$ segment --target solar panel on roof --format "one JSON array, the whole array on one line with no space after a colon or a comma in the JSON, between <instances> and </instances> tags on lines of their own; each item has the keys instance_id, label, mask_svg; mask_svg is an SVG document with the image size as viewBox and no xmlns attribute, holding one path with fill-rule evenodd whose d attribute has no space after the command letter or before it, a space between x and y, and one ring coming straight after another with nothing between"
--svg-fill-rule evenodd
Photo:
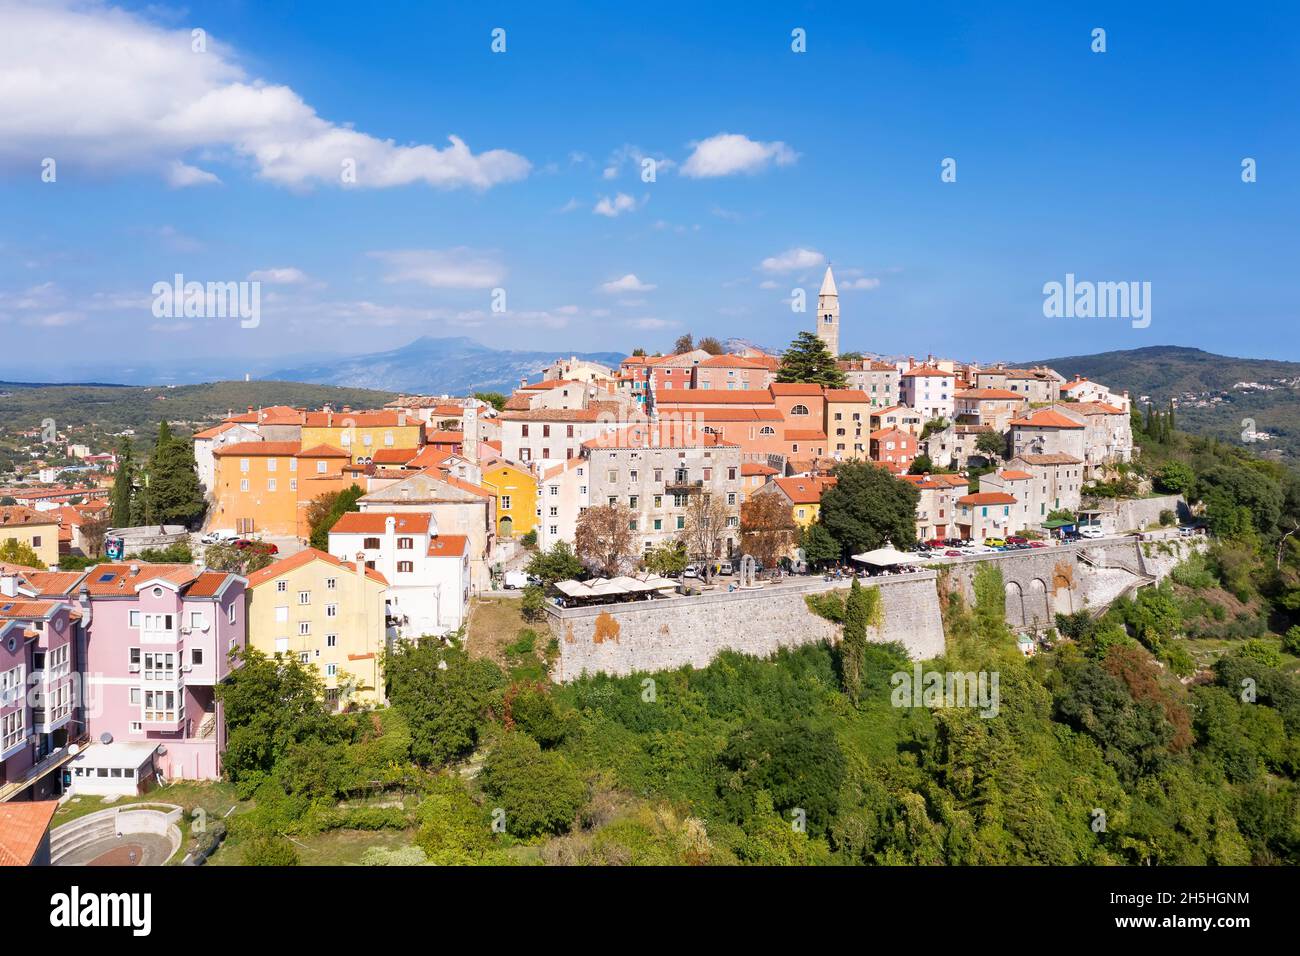
<instances>
[{"instance_id":1,"label":"solar panel on roof","mask_svg":"<svg viewBox=\"0 0 1300 956\"><path fill-rule=\"evenodd\" d=\"M110 582L116 577L116 573L104 573L99 576L98 581L100 583L105 583Z\"/></svg>"}]
</instances>

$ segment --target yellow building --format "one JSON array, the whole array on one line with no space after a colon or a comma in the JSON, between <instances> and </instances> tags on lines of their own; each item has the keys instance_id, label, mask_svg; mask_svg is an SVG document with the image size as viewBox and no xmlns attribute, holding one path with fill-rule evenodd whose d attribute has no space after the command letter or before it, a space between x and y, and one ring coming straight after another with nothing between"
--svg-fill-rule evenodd
<instances>
[{"instance_id":1,"label":"yellow building","mask_svg":"<svg viewBox=\"0 0 1300 956\"><path fill-rule=\"evenodd\" d=\"M54 512L40 512L28 507L16 506L0 506L0 546L12 540L29 546L47 567L58 563L59 557L58 532L59 526Z\"/></svg>"},{"instance_id":2,"label":"yellow building","mask_svg":"<svg viewBox=\"0 0 1300 956\"><path fill-rule=\"evenodd\" d=\"M247 590L249 644L267 654L292 654L318 670L326 689L326 700L337 709L352 704L365 706L385 703L382 658L386 645L386 579L378 571L348 563L320 551L309 548L250 575Z\"/></svg>"},{"instance_id":3,"label":"yellow building","mask_svg":"<svg viewBox=\"0 0 1300 956\"><path fill-rule=\"evenodd\" d=\"M869 459L872 408L870 396L861 390L851 389L828 389L824 391L825 401L825 432L827 440L826 450L828 455L840 459Z\"/></svg>"},{"instance_id":4,"label":"yellow building","mask_svg":"<svg viewBox=\"0 0 1300 956\"><path fill-rule=\"evenodd\" d=\"M213 499L208 524L213 529L230 529L241 535L259 534L305 538L311 534L306 511L313 498L328 492L344 490L358 480L364 488L364 479L349 470L347 452L324 445L301 446L296 442L261 441L234 443L213 450L214 466Z\"/></svg>"},{"instance_id":5,"label":"yellow building","mask_svg":"<svg viewBox=\"0 0 1300 956\"><path fill-rule=\"evenodd\" d=\"M328 411L305 413L301 430L302 447L309 448L319 445L326 445L349 452L353 463L364 458L373 458L376 451L387 449L408 449L417 450L424 445L425 425L419 419L408 415L405 410L369 411L353 411L345 408L342 412Z\"/></svg>"},{"instance_id":6,"label":"yellow building","mask_svg":"<svg viewBox=\"0 0 1300 956\"><path fill-rule=\"evenodd\" d=\"M792 476L793 477L774 478L761 488L756 494L777 494L789 503L794 521L802 528L817 522L822 495L827 488L833 487L837 480L833 477L823 476L808 477Z\"/></svg>"},{"instance_id":7,"label":"yellow building","mask_svg":"<svg viewBox=\"0 0 1300 956\"><path fill-rule=\"evenodd\" d=\"M483 465L481 485L494 493L497 501L496 516L497 523L496 534L501 538L524 535L535 529L537 524L537 483L535 477L527 471L502 459L496 459Z\"/></svg>"}]
</instances>

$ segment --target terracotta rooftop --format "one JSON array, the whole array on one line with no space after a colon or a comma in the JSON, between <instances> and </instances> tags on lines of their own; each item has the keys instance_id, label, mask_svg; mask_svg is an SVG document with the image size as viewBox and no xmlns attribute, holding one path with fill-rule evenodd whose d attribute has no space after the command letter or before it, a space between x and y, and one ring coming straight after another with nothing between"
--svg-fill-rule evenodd
<instances>
[{"instance_id":1,"label":"terracotta rooftop","mask_svg":"<svg viewBox=\"0 0 1300 956\"><path fill-rule=\"evenodd\" d=\"M31 864L41 846L59 804L57 800L43 801L15 801L0 803L0 866L26 866Z\"/></svg>"}]
</instances>

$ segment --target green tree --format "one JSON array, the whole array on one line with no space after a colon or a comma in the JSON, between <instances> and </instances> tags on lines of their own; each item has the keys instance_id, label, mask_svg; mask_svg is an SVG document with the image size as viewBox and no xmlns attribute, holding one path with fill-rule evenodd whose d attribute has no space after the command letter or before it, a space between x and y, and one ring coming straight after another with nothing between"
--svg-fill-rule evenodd
<instances>
[{"instance_id":1,"label":"green tree","mask_svg":"<svg viewBox=\"0 0 1300 956\"><path fill-rule=\"evenodd\" d=\"M679 543L668 543L655 548L647 554L644 560L647 570L654 574L665 576L679 575L683 573L688 562L686 551Z\"/></svg>"},{"instance_id":2,"label":"green tree","mask_svg":"<svg viewBox=\"0 0 1300 956\"><path fill-rule=\"evenodd\" d=\"M31 546L14 538L0 541L0 562L18 565L39 570L46 570L47 566L42 562L37 554Z\"/></svg>"},{"instance_id":3,"label":"green tree","mask_svg":"<svg viewBox=\"0 0 1300 956\"><path fill-rule=\"evenodd\" d=\"M800 546L804 553L804 560L811 566L815 567L827 562L838 559L841 555L841 548L835 539L821 523L814 523L803 527L800 538Z\"/></svg>"},{"instance_id":4,"label":"green tree","mask_svg":"<svg viewBox=\"0 0 1300 956\"><path fill-rule=\"evenodd\" d=\"M807 720L787 721L762 719L755 722L742 724L730 737L719 757L718 793L730 818L742 824L758 814L760 792L769 795L772 808L788 821L796 811L805 814L808 834L818 836L825 832L835 815L840 787L845 773L844 756L832 729L815 727Z\"/></svg>"},{"instance_id":5,"label":"green tree","mask_svg":"<svg viewBox=\"0 0 1300 956\"><path fill-rule=\"evenodd\" d=\"M523 732L516 730L503 735L487 757L478 779L487 797L503 810L506 830L513 835L526 838L545 833L561 833L569 830L586 800L586 786L580 774L564 756L554 751L543 751L537 741Z\"/></svg>"},{"instance_id":6,"label":"green tree","mask_svg":"<svg viewBox=\"0 0 1300 956\"><path fill-rule=\"evenodd\" d=\"M498 412L503 410L508 399L504 394L497 392L476 392L473 397L490 405Z\"/></svg>"},{"instance_id":7,"label":"green tree","mask_svg":"<svg viewBox=\"0 0 1300 956\"><path fill-rule=\"evenodd\" d=\"M477 745L481 731L488 721L489 709L500 701L504 678L495 664L487 660L472 660L461 649L444 647L437 640L427 639L417 643L399 642L385 655L384 666L389 698L393 707L406 718L410 726L412 758L421 765L438 766L471 753Z\"/></svg>"},{"instance_id":8,"label":"green tree","mask_svg":"<svg viewBox=\"0 0 1300 956\"><path fill-rule=\"evenodd\" d=\"M151 523L192 525L201 518L206 507L191 443L172 436L169 423L165 419L160 425L158 438L150 458L148 468Z\"/></svg>"},{"instance_id":9,"label":"green tree","mask_svg":"<svg viewBox=\"0 0 1300 956\"><path fill-rule=\"evenodd\" d=\"M927 454L921 454L914 459L909 467L909 474L914 475L930 474L934 469L933 463Z\"/></svg>"},{"instance_id":10,"label":"green tree","mask_svg":"<svg viewBox=\"0 0 1300 956\"><path fill-rule=\"evenodd\" d=\"M329 532L344 514L359 511L359 500L365 493L356 483L343 491L328 493L314 499L309 507L307 516L310 528L310 542L312 547L318 550L328 552L329 542Z\"/></svg>"},{"instance_id":11,"label":"green tree","mask_svg":"<svg viewBox=\"0 0 1300 956\"><path fill-rule=\"evenodd\" d=\"M846 384L844 373L837 366L835 356L831 355L824 342L812 332L800 331L782 356L777 375L778 383L818 384L830 388L843 389Z\"/></svg>"},{"instance_id":12,"label":"green tree","mask_svg":"<svg viewBox=\"0 0 1300 956\"><path fill-rule=\"evenodd\" d=\"M555 542L549 550L535 552L526 567L526 572L540 580L544 586L549 586L557 581L568 580L576 578L583 573L583 566L570 545L565 541L560 540Z\"/></svg>"},{"instance_id":13,"label":"green tree","mask_svg":"<svg viewBox=\"0 0 1300 956\"><path fill-rule=\"evenodd\" d=\"M975 450L985 456L997 459L1004 455L1006 448L1006 439L1002 434L991 429L981 430L976 439Z\"/></svg>"},{"instance_id":14,"label":"green tree","mask_svg":"<svg viewBox=\"0 0 1300 956\"><path fill-rule=\"evenodd\" d=\"M124 437L120 444L117 457L117 468L110 496L111 527L120 528L131 526L132 517L132 499L134 491L133 485L135 474L135 467L133 462L130 442Z\"/></svg>"},{"instance_id":15,"label":"green tree","mask_svg":"<svg viewBox=\"0 0 1300 956\"><path fill-rule=\"evenodd\" d=\"M846 604L841 643L841 664L843 687L853 704L858 703L862 677L862 670L867 644L867 597L856 576L852 582Z\"/></svg>"},{"instance_id":16,"label":"green tree","mask_svg":"<svg viewBox=\"0 0 1300 956\"><path fill-rule=\"evenodd\" d=\"M698 341L697 348L705 351L712 355L720 355L724 353L725 349L722 342L714 336L707 336Z\"/></svg>"},{"instance_id":17,"label":"green tree","mask_svg":"<svg viewBox=\"0 0 1300 956\"><path fill-rule=\"evenodd\" d=\"M324 709L323 685L315 668L302 664L296 655L267 655L252 646L234 653L237 663L227 680L216 686L216 697L223 705L229 740L222 764L227 778L240 785L241 793L248 794L264 781L278 762L293 745L312 740L334 743L340 739L340 729L336 719Z\"/></svg>"},{"instance_id":18,"label":"green tree","mask_svg":"<svg viewBox=\"0 0 1300 956\"><path fill-rule=\"evenodd\" d=\"M870 462L844 462L835 467L836 484L823 492L818 520L836 541L843 555L880 548L888 541L897 546L905 546L915 540L915 520L919 491L911 484L895 477L885 470Z\"/></svg>"},{"instance_id":19,"label":"green tree","mask_svg":"<svg viewBox=\"0 0 1300 956\"><path fill-rule=\"evenodd\" d=\"M521 614L524 619L531 622L536 622L542 620L545 614L545 596L544 589L537 585L529 585L523 589L521 596Z\"/></svg>"},{"instance_id":20,"label":"green tree","mask_svg":"<svg viewBox=\"0 0 1300 956\"><path fill-rule=\"evenodd\" d=\"M674 354L680 354L693 351L695 347L693 337L690 333L685 333L676 338L673 348Z\"/></svg>"},{"instance_id":21,"label":"green tree","mask_svg":"<svg viewBox=\"0 0 1300 956\"><path fill-rule=\"evenodd\" d=\"M1190 493L1195 483L1195 476L1191 468L1182 461L1171 461L1162 466L1156 474L1155 481L1160 489L1169 493L1186 495Z\"/></svg>"}]
</instances>

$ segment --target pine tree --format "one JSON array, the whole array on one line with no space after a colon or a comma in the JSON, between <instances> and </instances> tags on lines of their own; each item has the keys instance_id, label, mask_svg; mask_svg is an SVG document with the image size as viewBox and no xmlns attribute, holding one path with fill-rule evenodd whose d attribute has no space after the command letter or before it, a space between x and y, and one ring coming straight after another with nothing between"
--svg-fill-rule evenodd
<instances>
[{"instance_id":1,"label":"pine tree","mask_svg":"<svg viewBox=\"0 0 1300 956\"><path fill-rule=\"evenodd\" d=\"M867 605L866 593L860 585L858 579L854 577L846 604L841 646L841 665L843 688L854 704L858 704L866 649Z\"/></svg>"},{"instance_id":2,"label":"pine tree","mask_svg":"<svg viewBox=\"0 0 1300 956\"><path fill-rule=\"evenodd\" d=\"M1168 425L1170 438L1172 441L1173 434L1176 429L1175 422L1175 413L1173 401L1170 399L1168 414Z\"/></svg>"},{"instance_id":3,"label":"pine tree","mask_svg":"<svg viewBox=\"0 0 1300 956\"><path fill-rule=\"evenodd\" d=\"M116 474L110 496L111 514L111 526L117 528L130 526L132 517L132 496L135 467L132 459L130 441L125 438L120 442Z\"/></svg>"},{"instance_id":4,"label":"pine tree","mask_svg":"<svg viewBox=\"0 0 1300 956\"><path fill-rule=\"evenodd\" d=\"M846 384L844 373L839 369L835 358L829 351L824 342L810 331L801 331L783 354L776 378L779 383L817 384L830 388L844 388Z\"/></svg>"},{"instance_id":5,"label":"pine tree","mask_svg":"<svg viewBox=\"0 0 1300 956\"><path fill-rule=\"evenodd\" d=\"M147 503L150 514L146 516L146 523L189 525L201 517L205 506L191 444L172 435L168 423L164 420L160 426L157 442L149 462L148 498Z\"/></svg>"}]
</instances>

